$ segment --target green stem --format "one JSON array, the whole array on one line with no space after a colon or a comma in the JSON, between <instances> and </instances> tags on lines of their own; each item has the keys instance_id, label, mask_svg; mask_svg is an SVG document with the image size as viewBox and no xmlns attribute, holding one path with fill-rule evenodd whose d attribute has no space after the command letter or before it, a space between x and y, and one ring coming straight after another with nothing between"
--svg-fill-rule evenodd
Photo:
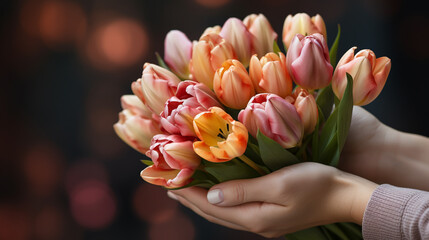
<instances>
[{"instance_id":1,"label":"green stem","mask_svg":"<svg viewBox=\"0 0 429 240\"><path fill-rule=\"evenodd\" d=\"M262 176L267 174L267 172L263 170L263 169L250 159L244 155L243 155L239 157L240 159L241 160L249 166L258 172Z\"/></svg>"}]
</instances>

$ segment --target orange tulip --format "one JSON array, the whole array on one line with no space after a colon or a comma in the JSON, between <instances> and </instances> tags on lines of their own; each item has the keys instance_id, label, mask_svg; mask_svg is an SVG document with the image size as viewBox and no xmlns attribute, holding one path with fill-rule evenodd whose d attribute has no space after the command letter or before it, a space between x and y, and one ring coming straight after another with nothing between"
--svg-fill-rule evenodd
<instances>
[{"instance_id":1,"label":"orange tulip","mask_svg":"<svg viewBox=\"0 0 429 240\"><path fill-rule=\"evenodd\" d=\"M226 60L222 65L216 72L214 78L213 82L214 86L214 90L219 100L225 105L232 108L236 109L240 109L245 107L250 99L255 93L254 87L248 74L245 68L242 63L237 60Z\"/></svg>"},{"instance_id":2,"label":"orange tulip","mask_svg":"<svg viewBox=\"0 0 429 240\"><path fill-rule=\"evenodd\" d=\"M212 162L224 162L243 155L246 149L248 138L248 133L246 127L240 122L233 120L233 118L220 108L216 107L211 107L208 112L203 112L195 116L193 123L195 132L201 141L195 141L193 144L194 151L201 157Z\"/></svg>"},{"instance_id":3,"label":"orange tulip","mask_svg":"<svg viewBox=\"0 0 429 240\"><path fill-rule=\"evenodd\" d=\"M279 55L272 53L268 53L259 60L256 55L253 55L251 59L249 69L250 77L257 92L258 93L273 93L284 98L292 93L292 80L287 70L286 63L286 58L284 54L280 52Z\"/></svg>"},{"instance_id":4,"label":"orange tulip","mask_svg":"<svg viewBox=\"0 0 429 240\"><path fill-rule=\"evenodd\" d=\"M308 90L298 87L294 91L293 98L294 96L294 105L299 115L304 126L304 133L309 134L313 132L317 123L318 117L318 107L314 96L307 91Z\"/></svg>"}]
</instances>

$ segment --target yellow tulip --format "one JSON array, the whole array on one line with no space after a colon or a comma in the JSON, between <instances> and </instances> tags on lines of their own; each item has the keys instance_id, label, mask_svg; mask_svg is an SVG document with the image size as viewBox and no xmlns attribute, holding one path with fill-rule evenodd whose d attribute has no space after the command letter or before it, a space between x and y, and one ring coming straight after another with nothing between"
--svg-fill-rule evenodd
<instances>
[{"instance_id":1,"label":"yellow tulip","mask_svg":"<svg viewBox=\"0 0 429 240\"><path fill-rule=\"evenodd\" d=\"M224 162L243 155L246 149L248 138L248 133L246 127L241 123L235 120L223 110L218 107L211 107L208 112L203 112L195 116L193 123L194 129L198 137L202 141L195 141L193 144L194 151L201 157L212 162Z\"/></svg>"}]
</instances>

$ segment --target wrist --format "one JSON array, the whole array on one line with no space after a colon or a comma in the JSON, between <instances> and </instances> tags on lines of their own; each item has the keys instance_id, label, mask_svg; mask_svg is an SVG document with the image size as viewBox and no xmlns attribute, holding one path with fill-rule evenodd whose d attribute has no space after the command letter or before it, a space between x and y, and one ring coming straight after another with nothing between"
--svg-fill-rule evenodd
<instances>
[{"instance_id":1,"label":"wrist","mask_svg":"<svg viewBox=\"0 0 429 240\"><path fill-rule=\"evenodd\" d=\"M332 206L337 213L336 216L338 216L337 222L353 222L357 224L362 225L363 216L367 205L373 192L377 188L377 184L365 179L358 176L341 171L338 171L338 174L334 176L333 180L337 188L334 201L333 200L334 205Z\"/></svg>"}]
</instances>

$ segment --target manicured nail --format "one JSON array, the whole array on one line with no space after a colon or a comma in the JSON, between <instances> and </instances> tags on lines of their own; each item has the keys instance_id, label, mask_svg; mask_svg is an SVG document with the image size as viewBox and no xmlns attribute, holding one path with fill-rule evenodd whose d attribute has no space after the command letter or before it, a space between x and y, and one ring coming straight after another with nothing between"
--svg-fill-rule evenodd
<instances>
[{"instance_id":1,"label":"manicured nail","mask_svg":"<svg viewBox=\"0 0 429 240\"><path fill-rule=\"evenodd\" d=\"M169 191L167 193L168 197L169 197L174 200L178 200L177 195Z\"/></svg>"},{"instance_id":2,"label":"manicured nail","mask_svg":"<svg viewBox=\"0 0 429 240\"><path fill-rule=\"evenodd\" d=\"M218 204L222 202L223 202L224 198L222 191L219 189L216 189L209 191L207 195L207 199L209 203L214 204Z\"/></svg>"}]
</instances>

